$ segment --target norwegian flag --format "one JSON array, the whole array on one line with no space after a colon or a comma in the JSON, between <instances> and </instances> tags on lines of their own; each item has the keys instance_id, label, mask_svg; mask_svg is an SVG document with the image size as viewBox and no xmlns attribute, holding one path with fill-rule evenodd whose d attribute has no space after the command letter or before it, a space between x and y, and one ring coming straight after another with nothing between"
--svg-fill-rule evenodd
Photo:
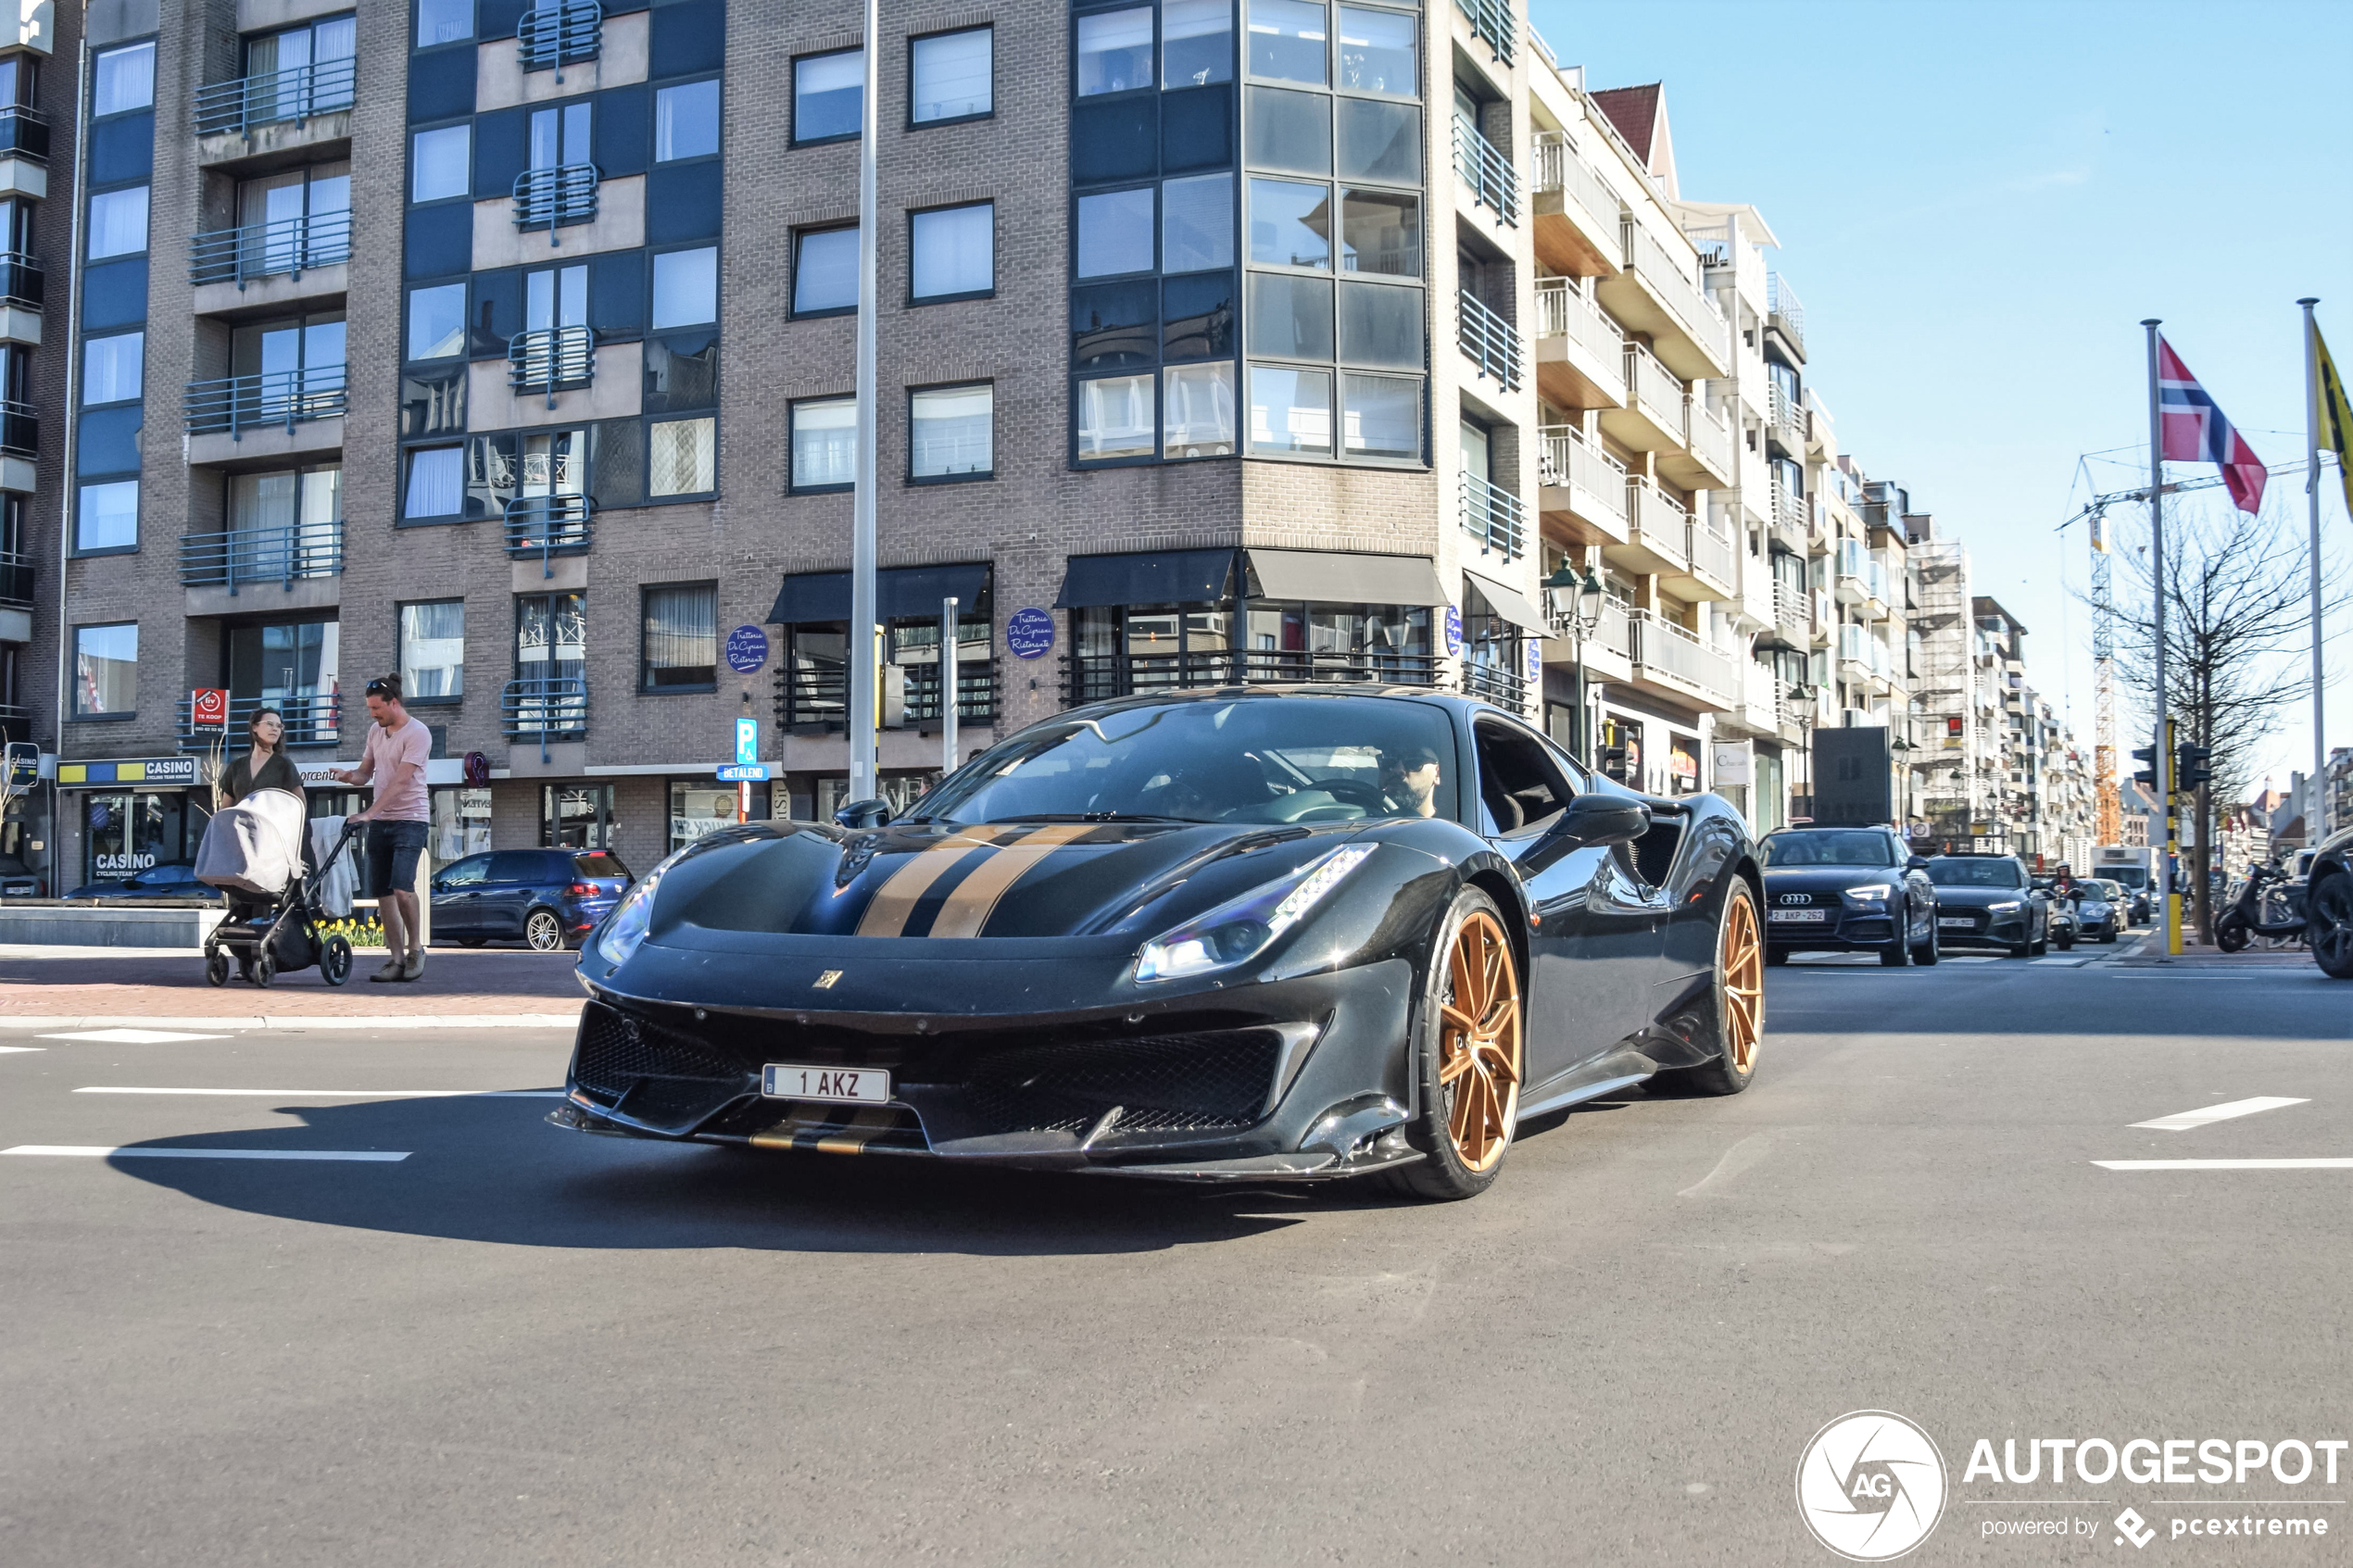
<instances>
[{"instance_id":1,"label":"norwegian flag","mask_svg":"<svg viewBox=\"0 0 2353 1568\"><path fill-rule=\"evenodd\" d=\"M2210 461L2221 467L2226 487L2237 508L2251 513L2258 511L2267 479L2266 468L2166 341L2159 337L2158 398L2162 437L2162 458L2168 461Z\"/></svg>"}]
</instances>

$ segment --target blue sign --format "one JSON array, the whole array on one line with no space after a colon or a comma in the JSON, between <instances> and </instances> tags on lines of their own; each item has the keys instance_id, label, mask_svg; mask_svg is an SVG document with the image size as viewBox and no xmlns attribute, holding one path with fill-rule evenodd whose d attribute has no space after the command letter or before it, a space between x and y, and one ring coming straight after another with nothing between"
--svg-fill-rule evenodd
<instances>
[{"instance_id":1,"label":"blue sign","mask_svg":"<svg viewBox=\"0 0 2353 1568\"><path fill-rule=\"evenodd\" d=\"M1445 654L1449 657L1460 656L1462 645L1462 620L1459 608L1451 605L1447 608L1443 621L1443 632Z\"/></svg>"},{"instance_id":2,"label":"blue sign","mask_svg":"<svg viewBox=\"0 0 2353 1568\"><path fill-rule=\"evenodd\" d=\"M748 624L739 626L728 633L724 645L724 657L730 669L737 674L753 674L763 669L769 656L769 643L761 627Z\"/></svg>"},{"instance_id":3,"label":"blue sign","mask_svg":"<svg viewBox=\"0 0 2353 1568\"><path fill-rule=\"evenodd\" d=\"M1018 657L1026 659L1041 657L1052 648L1055 634L1052 616L1045 608L1025 608L1014 612L1007 622L1006 640L1008 647Z\"/></svg>"},{"instance_id":4,"label":"blue sign","mask_svg":"<svg viewBox=\"0 0 2353 1568\"><path fill-rule=\"evenodd\" d=\"M1530 683L1540 682L1542 677L1543 653L1541 639L1531 635L1527 642L1527 676Z\"/></svg>"},{"instance_id":5,"label":"blue sign","mask_svg":"<svg viewBox=\"0 0 2353 1568\"><path fill-rule=\"evenodd\" d=\"M740 764L752 764L758 762L759 739L757 720L752 718L738 718L735 721L736 759Z\"/></svg>"},{"instance_id":6,"label":"blue sign","mask_svg":"<svg viewBox=\"0 0 2353 1568\"><path fill-rule=\"evenodd\" d=\"M721 782L736 783L749 782L765 782L771 777L769 764L754 762L719 767L716 771L717 779Z\"/></svg>"}]
</instances>

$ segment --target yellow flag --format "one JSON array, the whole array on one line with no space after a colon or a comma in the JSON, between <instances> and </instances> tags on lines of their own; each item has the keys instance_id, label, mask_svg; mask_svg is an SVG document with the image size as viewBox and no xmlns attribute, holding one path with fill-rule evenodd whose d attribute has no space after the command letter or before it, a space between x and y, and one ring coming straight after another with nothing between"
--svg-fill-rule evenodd
<instances>
[{"instance_id":1,"label":"yellow flag","mask_svg":"<svg viewBox=\"0 0 2353 1568\"><path fill-rule=\"evenodd\" d=\"M2332 359L2315 320L2312 326L2313 345L2318 368L2316 424L2321 450L2334 451L2338 458L2340 479L2345 487L2348 512L2353 512L2353 402L2348 402L2346 385Z\"/></svg>"}]
</instances>

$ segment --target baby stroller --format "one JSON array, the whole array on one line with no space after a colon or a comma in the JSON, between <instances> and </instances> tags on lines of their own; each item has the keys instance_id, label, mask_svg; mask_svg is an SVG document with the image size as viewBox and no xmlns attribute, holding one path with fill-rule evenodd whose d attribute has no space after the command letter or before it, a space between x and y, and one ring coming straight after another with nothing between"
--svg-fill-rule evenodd
<instances>
[{"instance_id":1,"label":"baby stroller","mask_svg":"<svg viewBox=\"0 0 2353 1568\"><path fill-rule=\"evenodd\" d=\"M226 985L233 957L241 978L267 988L278 974L316 965L328 985L339 987L348 980L353 965L353 947L343 934L320 935L319 927L331 919L321 901L321 890L330 870L361 828L359 822L348 822L319 867L295 879L273 903L230 891L230 915L217 925L205 942L207 981L215 987Z\"/></svg>"}]
</instances>

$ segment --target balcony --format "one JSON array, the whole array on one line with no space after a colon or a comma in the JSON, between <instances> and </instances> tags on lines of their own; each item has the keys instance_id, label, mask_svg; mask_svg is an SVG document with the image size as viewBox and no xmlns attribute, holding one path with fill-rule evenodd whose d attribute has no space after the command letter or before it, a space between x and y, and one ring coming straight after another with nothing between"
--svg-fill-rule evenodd
<instances>
[{"instance_id":1,"label":"balcony","mask_svg":"<svg viewBox=\"0 0 2353 1568\"><path fill-rule=\"evenodd\" d=\"M1811 622L1811 603L1806 590L1777 578L1773 584L1773 616L1775 628L1784 640L1801 647L1808 641Z\"/></svg>"},{"instance_id":2,"label":"balcony","mask_svg":"<svg viewBox=\"0 0 2353 1568\"><path fill-rule=\"evenodd\" d=\"M1629 531L1626 544L1607 547L1606 556L1614 562L1640 574L1682 576L1688 566L1690 512L1646 478L1629 475L1626 487Z\"/></svg>"},{"instance_id":3,"label":"balcony","mask_svg":"<svg viewBox=\"0 0 2353 1568\"><path fill-rule=\"evenodd\" d=\"M1470 20L1473 36L1487 43L1494 58L1508 66L1515 58L1518 24L1508 0L1455 0L1456 8Z\"/></svg>"},{"instance_id":4,"label":"balcony","mask_svg":"<svg viewBox=\"0 0 2353 1568\"><path fill-rule=\"evenodd\" d=\"M33 310L43 309L45 298L45 273L40 263L25 253L0 252L0 304Z\"/></svg>"},{"instance_id":5,"label":"balcony","mask_svg":"<svg viewBox=\"0 0 2353 1568\"><path fill-rule=\"evenodd\" d=\"M1767 434L1771 445L1785 456L1801 462L1805 459L1808 425L1807 412L1801 403L1786 392L1779 380L1768 380L1768 392Z\"/></svg>"},{"instance_id":6,"label":"balcony","mask_svg":"<svg viewBox=\"0 0 2353 1568\"><path fill-rule=\"evenodd\" d=\"M577 326L524 331L509 340L510 386L516 394L545 393L549 409L555 408L557 390L588 386L594 380L596 362L594 334L589 328Z\"/></svg>"},{"instance_id":7,"label":"balcony","mask_svg":"<svg viewBox=\"0 0 2353 1568\"><path fill-rule=\"evenodd\" d=\"M959 660L956 667L957 716L960 723L991 724L997 718L996 698L998 687L994 660ZM942 667L937 663L898 666L904 671L903 717L907 724L937 728L942 717Z\"/></svg>"},{"instance_id":8,"label":"balcony","mask_svg":"<svg viewBox=\"0 0 2353 1568\"><path fill-rule=\"evenodd\" d=\"M543 562L543 577L553 577L552 559L555 556L584 554L590 548L594 505L588 497L578 494L515 497L505 506L504 547L510 558L521 559L537 556Z\"/></svg>"},{"instance_id":9,"label":"balcony","mask_svg":"<svg viewBox=\"0 0 2353 1568\"><path fill-rule=\"evenodd\" d=\"M34 557L26 551L0 551L0 605L29 607L33 605L37 581L37 569Z\"/></svg>"},{"instance_id":10,"label":"balcony","mask_svg":"<svg viewBox=\"0 0 2353 1568\"><path fill-rule=\"evenodd\" d=\"M559 0L553 4L537 5L523 14L518 23L519 61L524 72L550 69L560 83L563 66L598 60L601 51L603 13L598 0Z\"/></svg>"},{"instance_id":11,"label":"balcony","mask_svg":"<svg viewBox=\"0 0 2353 1568\"><path fill-rule=\"evenodd\" d=\"M1628 393L1624 408L1602 410L1603 427L1624 446L1638 452L1681 453L1689 437L1685 426L1687 394L1684 384L1644 346L1629 341L1625 345L1621 359Z\"/></svg>"},{"instance_id":12,"label":"balcony","mask_svg":"<svg viewBox=\"0 0 2353 1568\"><path fill-rule=\"evenodd\" d=\"M1071 705L1133 695L1188 688L1279 683L1333 682L1433 686L1437 678L1437 660L1429 655L1408 653L1265 651L1235 649L1181 654L1073 655L1067 662L1066 698ZM832 721L840 722L837 700Z\"/></svg>"},{"instance_id":13,"label":"balcony","mask_svg":"<svg viewBox=\"0 0 2353 1568\"><path fill-rule=\"evenodd\" d=\"M1706 403L1695 389L1687 400L1685 423L1692 462L1702 477L1694 482L1693 488L1718 488L1730 485L1734 476L1734 438L1726 417Z\"/></svg>"},{"instance_id":14,"label":"balcony","mask_svg":"<svg viewBox=\"0 0 2353 1568\"><path fill-rule=\"evenodd\" d=\"M1768 273L1768 331L1780 337L1799 365L1805 363L1804 310L1802 304L1778 270Z\"/></svg>"},{"instance_id":15,"label":"balcony","mask_svg":"<svg viewBox=\"0 0 2353 1568\"><path fill-rule=\"evenodd\" d=\"M38 413L31 405L12 401L0 401L0 453L30 458L38 456L40 423Z\"/></svg>"},{"instance_id":16,"label":"balcony","mask_svg":"<svg viewBox=\"0 0 2353 1568\"><path fill-rule=\"evenodd\" d=\"M1482 552L1499 554L1508 562L1525 554L1527 534L1524 505L1517 496L1465 470L1460 475L1460 514L1463 529L1480 542Z\"/></svg>"},{"instance_id":17,"label":"balcony","mask_svg":"<svg viewBox=\"0 0 2353 1568\"><path fill-rule=\"evenodd\" d=\"M1869 572L1871 562L1860 541L1852 539L1840 539L1834 553L1835 593L1840 603L1858 606L1869 597Z\"/></svg>"},{"instance_id":18,"label":"balcony","mask_svg":"<svg viewBox=\"0 0 2353 1568\"><path fill-rule=\"evenodd\" d=\"M216 745L232 754L244 750L242 741L254 715L264 707L278 709L283 725L284 747L321 747L337 746L340 738L340 693L331 692L272 696L231 696L224 725L198 725L194 722L190 697L183 696L174 704L178 743L182 754L209 752Z\"/></svg>"},{"instance_id":19,"label":"balcony","mask_svg":"<svg viewBox=\"0 0 2353 1568\"><path fill-rule=\"evenodd\" d=\"M1698 698L1702 705L1721 709L1733 706L1739 691L1739 668L1729 655L1706 644L1686 629L1638 608L1629 615L1630 656L1634 681L1670 692L1687 700Z\"/></svg>"},{"instance_id":20,"label":"balcony","mask_svg":"<svg viewBox=\"0 0 2353 1568\"><path fill-rule=\"evenodd\" d=\"M1808 517L1802 498L1794 495L1778 478L1770 483L1769 540L1771 546L1805 559L1810 553Z\"/></svg>"},{"instance_id":21,"label":"balcony","mask_svg":"<svg viewBox=\"0 0 2353 1568\"><path fill-rule=\"evenodd\" d=\"M232 132L249 137L258 127L285 123L300 125L315 118L351 109L355 99L356 58L346 56L257 76L241 78L200 87L196 93L195 129L199 137Z\"/></svg>"},{"instance_id":22,"label":"balcony","mask_svg":"<svg viewBox=\"0 0 2353 1568\"><path fill-rule=\"evenodd\" d=\"M1455 171L1473 194L1474 204L1490 208L1501 221L1517 227L1519 217L1518 176L1510 162L1466 118L1457 115L1453 120L1453 157Z\"/></svg>"},{"instance_id":23,"label":"balcony","mask_svg":"<svg viewBox=\"0 0 2353 1568\"><path fill-rule=\"evenodd\" d=\"M580 677L535 677L510 680L502 689L500 702L502 733L510 740L535 741L540 746L542 762L547 761L551 742L585 739L589 707L586 682Z\"/></svg>"},{"instance_id":24,"label":"balcony","mask_svg":"<svg viewBox=\"0 0 2353 1568\"><path fill-rule=\"evenodd\" d=\"M1472 361L1481 378L1493 378L1502 392L1517 390L1523 376L1523 357L1517 332L1510 323L1466 291L1458 291L1458 344L1464 355Z\"/></svg>"},{"instance_id":25,"label":"balcony","mask_svg":"<svg viewBox=\"0 0 2353 1568\"><path fill-rule=\"evenodd\" d=\"M1528 682L1516 659L1510 663L1496 663L1466 657L1460 667L1461 690L1466 696L1485 701L1515 713L1524 713L1527 708ZM1515 640L1502 646L1516 654L1521 645Z\"/></svg>"},{"instance_id":26,"label":"balcony","mask_svg":"<svg viewBox=\"0 0 2353 1568\"><path fill-rule=\"evenodd\" d=\"M1688 571L1666 583L1679 597L1694 600L1732 599L1738 593L1739 555L1721 509L1714 508L1691 513L1687 542Z\"/></svg>"},{"instance_id":27,"label":"balcony","mask_svg":"<svg viewBox=\"0 0 2353 1568\"><path fill-rule=\"evenodd\" d=\"M526 169L516 178L512 190L514 225L520 232L547 228L552 246L560 243L560 228L595 221L598 213L600 173L596 165L582 163L553 168Z\"/></svg>"},{"instance_id":28,"label":"balcony","mask_svg":"<svg viewBox=\"0 0 2353 1568\"><path fill-rule=\"evenodd\" d=\"M350 217L348 212L330 212L197 234L190 241L190 282L196 286L231 283L242 292L249 281L278 275L300 276L302 272L348 261L350 254Z\"/></svg>"},{"instance_id":29,"label":"balcony","mask_svg":"<svg viewBox=\"0 0 2353 1568\"><path fill-rule=\"evenodd\" d=\"M1567 278L1537 279L1534 289L1536 375L1540 393L1565 408L1621 407L1626 399L1623 334Z\"/></svg>"},{"instance_id":30,"label":"balcony","mask_svg":"<svg viewBox=\"0 0 2353 1568\"><path fill-rule=\"evenodd\" d=\"M1560 271L1582 275L1617 272L1622 264L1621 234L1624 210L1616 194L1563 133L1540 132L1532 139L1534 168L1531 183L1538 257Z\"/></svg>"},{"instance_id":31,"label":"balcony","mask_svg":"<svg viewBox=\"0 0 2353 1568\"><path fill-rule=\"evenodd\" d=\"M184 535L180 545L180 578L184 587L225 589L230 596L238 596L241 586L272 583L289 590L296 580L333 576L343 571L344 523L340 518L329 521L274 528L240 530Z\"/></svg>"},{"instance_id":32,"label":"balcony","mask_svg":"<svg viewBox=\"0 0 2353 1568\"><path fill-rule=\"evenodd\" d=\"M1617 544L1626 541L1628 526L1626 508L1628 476L1624 465L1596 445L1588 442L1575 427L1560 426L1541 429L1540 481L1543 491L1540 508L1549 516L1566 515L1571 526L1566 531L1579 544Z\"/></svg>"},{"instance_id":33,"label":"balcony","mask_svg":"<svg viewBox=\"0 0 2353 1568\"><path fill-rule=\"evenodd\" d=\"M281 427L291 436L299 423L343 418L346 402L345 366L338 364L295 370L239 376L187 383L183 402L186 428L190 435L225 433L235 439L253 430ZM192 454L190 462L202 461Z\"/></svg>"},{"instance_id":34,"label":"balcony","mask_svg":"<svg viewBox=\"0 0 2353 1568\"><path fill-rule=\"evenodd\" d=\"M50 153L50 128L46 116L38 110L22 105L0 105L0 157L12 156L45 163Z\"/></svg>"},{"instance_id":35,"label":"balcony","mask_svg":"<svg viewBox=\"0 0 2353 1568\"><path fill-rule=\"evenodd\" d=\"M1695 279L1696 257L1676 255L1629 213L1621 222L1620 247L1623 273L1599 282L1603 306L1631 332L1649 335L1659 358L1677 374L1686 379L1718 377L1730 372L1730 332L1720 310Z\"/></svg>"}]
</instances>

